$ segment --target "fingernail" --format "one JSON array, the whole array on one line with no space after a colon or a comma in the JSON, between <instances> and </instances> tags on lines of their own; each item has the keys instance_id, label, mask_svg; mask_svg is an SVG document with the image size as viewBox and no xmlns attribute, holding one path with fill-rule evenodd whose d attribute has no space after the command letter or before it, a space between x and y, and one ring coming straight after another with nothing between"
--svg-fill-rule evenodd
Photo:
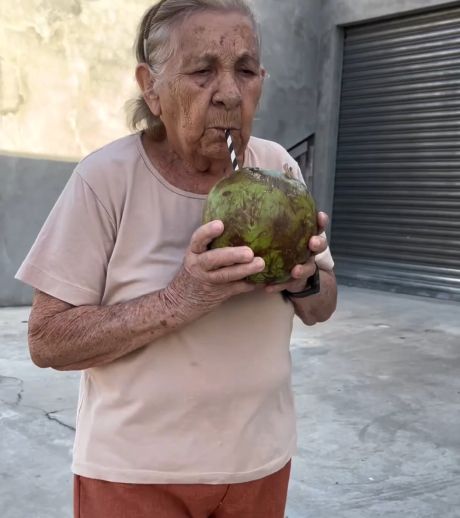
<instances>
[{"instance_id":1,"label":"fingernail","mask_svg":"<svg viewBox=\"0 0 460 518\"><path fill-rule=\"evenodd\" d=\"M256 266L261 267L259 268L263 268L265 267L265 263L263 259L259 257L258 257L254 259Z\"/></svg>"},{"instance_id":2,"label":"fingernail","mask_svg":"<svg viewBox=\"0 0 460 518\"><path fill-rule=\"evenodd\" d=\"M215 221L214 223L213 221L212 229L216 231L221 229L222 227L222 223L219 221Z\"/></svg>"},{"instance_id":3,"label":"fingernail","mask_svg":"<svg viewBox=\"0 0 460 518\"><path fill-rule=\"evenodd\" d=\"M246 258L249 259L250 259L254 258L254 254L252 250L249 248L247 248L244 253Z\"/></svg>"}]
</instances>

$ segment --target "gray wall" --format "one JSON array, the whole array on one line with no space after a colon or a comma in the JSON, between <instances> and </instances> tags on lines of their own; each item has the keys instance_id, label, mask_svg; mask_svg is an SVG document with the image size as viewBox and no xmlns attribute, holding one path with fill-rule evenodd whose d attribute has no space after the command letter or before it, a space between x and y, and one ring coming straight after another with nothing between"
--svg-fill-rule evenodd
<instances>
[{"instance_id":1,"label":"gray wall","mask_svg":"<svg viewBox=\"0 0 460 518\"><path fill-rule=\"evenodd\" d=\"M325 211L332 217L333 197L337 144L342 62L343 52L343 26L377 19L399 14L406 14L439 6L446 6L457 2L448 2L440 0L323 0L321 12L321 28L320 41L318 97L316 129L313 191L320 209Z\"/></svg>"},{"instance_id":2,"label":"gray wall","mask_svg":"<svg viewBox=\"0 0 460 518\"><path fill-rule=\"evenodd\" d=\"M303 140L315 131L317 103L317 82L319 46L320 18L321 0L252 0L259 19L262 31L263 63L270 76L265 82L263 97L259 114L254 126L253 134L278 142L288 148Z\"/></svg>"},{"instance_id":3,"label":"gray wall","mask_svg":"<svg viewBox=\"0 0 460 518\"><path fill-rule=\"evenodd\" d=\"M70 163L45 160L37 160L18 157L0 156L0 176L1 180L0 195L0 306L23 305L30 304L32 290L20 282L14 279L14 275L28 251L53 205L64 186L74 166Z\"/></svg>"}]
</instances>

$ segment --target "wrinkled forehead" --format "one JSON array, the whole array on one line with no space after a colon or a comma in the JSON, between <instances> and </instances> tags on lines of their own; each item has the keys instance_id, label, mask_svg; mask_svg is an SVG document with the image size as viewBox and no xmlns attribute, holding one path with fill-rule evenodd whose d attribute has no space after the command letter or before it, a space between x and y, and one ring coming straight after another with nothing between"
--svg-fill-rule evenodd
<instances>
[{"instance_id":1,"label":"wrinkled forehead","mask_svg":"<svg viewBox=\"0 0 460 518\"><path fill-rule=\"evenodd\" d=\"M232 56L237 59L243 56L249 57L258 62L260 61L258 38L251 20L245 15L238 13L205 12L188 17L174 32L173 36L176 40L177 57L184 63L191 62L204 56L212 55L226 57Z\"/></svg>"}]
</instances>

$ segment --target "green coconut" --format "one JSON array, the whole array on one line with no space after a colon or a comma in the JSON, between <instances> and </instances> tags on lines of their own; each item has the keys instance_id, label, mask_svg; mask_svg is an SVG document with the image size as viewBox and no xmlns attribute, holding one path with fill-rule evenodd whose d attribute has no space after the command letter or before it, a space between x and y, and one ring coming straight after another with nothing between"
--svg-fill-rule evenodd
<instances>
[{"instance_id":1,"label":"green coconut","mask_svg":"<svg viewBox=\"0 0 460 518\"><path fill-rule=\"evenodd\" d=\"M308 244L310 239L317 231L316 207L314 200L305 184L293 177L291 170L281 172L256 168L242 168L230 176L219 181L210 191L204 208L203 223L218 219L224 221L224 233L210 243L210 249L234 246L249 246L256 256L262 257L265 262L265 269L260 273L252 275L246 279L251 282L268 284L281 283L290 279L292 270L295 265L305 263L310 255Z\"/></svg>"}]
</instances>

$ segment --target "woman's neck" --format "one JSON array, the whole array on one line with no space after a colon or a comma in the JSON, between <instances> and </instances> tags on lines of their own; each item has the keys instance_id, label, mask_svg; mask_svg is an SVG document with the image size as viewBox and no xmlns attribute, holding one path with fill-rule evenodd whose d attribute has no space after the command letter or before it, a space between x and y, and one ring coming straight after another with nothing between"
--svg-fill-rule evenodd
<instances>
[{"instance_id":1,"label":"woman's neck","mask_svg":"<svg viewBox=\"0 0 460 518\"><path fill-rule=\"evenodd\" d=\"M167 140L160 142L156 142L144 133L142 136L142 142L147 155L155 167L159 172L169 183L182 190L199 194L207 194L215 184L222 178L230 175L232 171L230 160L209 160L204 158L193 163L185 160L169 146Z\"/></svg>"}]
</instances>

